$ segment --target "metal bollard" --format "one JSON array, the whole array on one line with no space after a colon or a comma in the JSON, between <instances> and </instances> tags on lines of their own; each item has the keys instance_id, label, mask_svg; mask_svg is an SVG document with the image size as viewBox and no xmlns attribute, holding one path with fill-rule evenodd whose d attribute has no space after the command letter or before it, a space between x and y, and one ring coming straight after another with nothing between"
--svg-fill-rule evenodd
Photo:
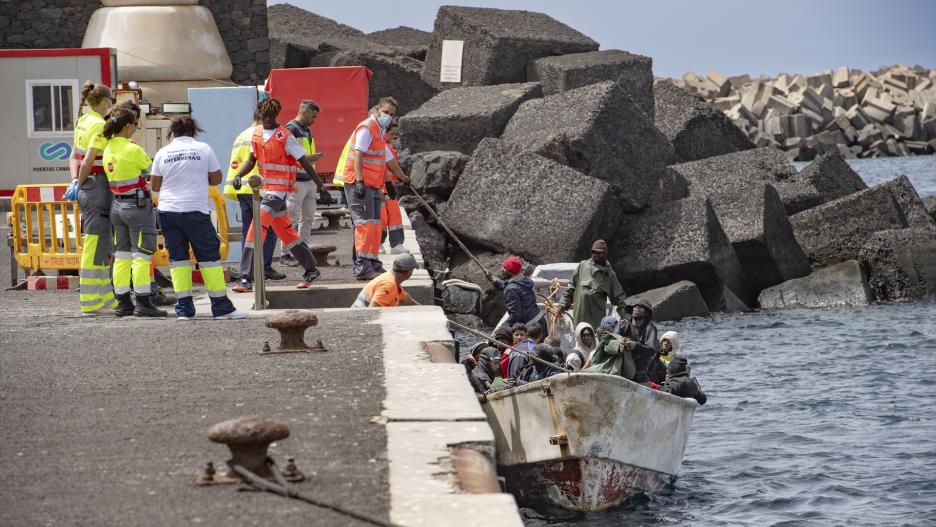
<instances>
[{"instance_id":1,"label":"metal bollard","mask_svg":"<svg viewBox=\"0 0 936 527\"><path fill-rule=\"evenodd\" d=\"M253 217L254 246L253 257L253 269L254 291L255 300L254 309L259 311L266 309L263 238L262 231L262 225L260 217L260 190L262 186L262 178L257 175L253 175L247 181L253 189L252 199Z\"/></svg>"}]
</instances>

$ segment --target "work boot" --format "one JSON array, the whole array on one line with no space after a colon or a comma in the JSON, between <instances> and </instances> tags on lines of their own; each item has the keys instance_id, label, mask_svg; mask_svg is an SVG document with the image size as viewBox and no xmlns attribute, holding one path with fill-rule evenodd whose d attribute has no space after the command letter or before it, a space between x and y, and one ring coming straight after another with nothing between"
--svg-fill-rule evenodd
<instances>
[{"instance_id":1,"label":"work boot","mask_svg":"<svg viewBox=\"0 0 936 527\"><path fill-rule=\"evenodd\" d=\"M173 295L167 295L163 293L161 289L156 291L156 293L151 295L151 303L156 306L169 306L177 304L177 298Z\"/></svg>"},{"instance_id":2,"label":"work boot","mask_svg":"<svg viewBox=\"0 0 936 527\"><path fill-rule=\"evenodd\" d=\"M136 298L136 307L133 312L133 316L144 317L167 317L167 312L157 309L152 303L151 295L138 295Z\"/></svg>"},{"instance_id":3,"label":"work boot","mask_svg":"<svg viewBox=\"0 0 936 527\"><path fill-rule=\"evenodd\" d=\"M271 267L264 271L264 275L267 280L275 281L284 280L288 275L279 272L275 269Z\"/></svg>"},{"instance_id":4,"label":"work boot","mask_svg":"<svg viewBox=\"0 0 936 527\"><path fill-rule=\"evenodd\" d=\"M118 305L115 309L115 313L117 317L132 316L134 313L135 307L130 295L129 291L128 293L114 295L118 302Z\"/></svg>"}]
</instances>

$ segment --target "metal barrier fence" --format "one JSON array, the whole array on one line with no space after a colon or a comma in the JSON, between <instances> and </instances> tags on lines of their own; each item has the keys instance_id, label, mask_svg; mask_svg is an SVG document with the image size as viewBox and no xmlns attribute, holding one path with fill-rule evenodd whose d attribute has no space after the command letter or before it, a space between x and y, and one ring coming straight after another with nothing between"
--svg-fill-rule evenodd
<instances>
[{"instance_id":1,"label":"metal barrier fence","mask_svg":"<svg viewBox=\"0 0 936 527\"><path fill-rule=\"evenodd\" d=\"M77 202L64 200L63 196L69 185L64 184L17 185L11 200L12 256L18 266L30 271L59 270L79 270L82 247L80 212ZM223 195L212 185L209 189L209 197L214 206L212 217L220 242L220 252L223 261L227 256L229 251L227 215ZM153 264L158 267L167 266L170 262L161 235L158 239L158 248L153 257ZM195 262L193 254L190 259Z\"/></svg>"}]
</instances>

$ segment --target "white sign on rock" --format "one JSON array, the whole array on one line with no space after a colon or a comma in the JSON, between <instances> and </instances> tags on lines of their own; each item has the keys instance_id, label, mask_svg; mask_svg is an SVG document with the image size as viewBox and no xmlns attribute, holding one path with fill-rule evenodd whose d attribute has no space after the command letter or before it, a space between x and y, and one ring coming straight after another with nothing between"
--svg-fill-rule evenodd
<instances>
[{"instance_id":1,"label":"white sign on rock","mask_svg":"<svg viewBox=\"0 0 936 527\"><path fill-rule=\"evenodd\" d=\"M440 78L440 82L452 82L457 83L461 82L462 62L464 40L443 40L441 57Z\"/></svg>"}]
</instances>

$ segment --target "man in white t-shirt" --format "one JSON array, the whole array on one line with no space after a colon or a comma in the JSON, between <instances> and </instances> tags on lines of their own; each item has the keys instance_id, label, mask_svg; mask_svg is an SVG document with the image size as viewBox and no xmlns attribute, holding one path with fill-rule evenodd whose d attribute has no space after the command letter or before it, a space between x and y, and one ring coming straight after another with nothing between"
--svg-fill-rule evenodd
<instances>
[{"instance_id":1,"label":"man in white t-shirt","mask_svg":"<svg viewBox=\"0 0 936 527\"><path fill-rule=\"evenodd\" d=\"M189 245L194 253L211 301L212 316L216 319L235 319L247 317L248 313L236 309L228 298L220 254L220 241L210 218L209 197L209 185L218 185L222 179L220 166L212 149L206 144L195 140L194 136L201 130L192 117L184 116L172 120L170 131L173 141L159 150L153 160L151 185L154 192L159 192L158 217L169 254L171 279L178 299L175 309L179 320L192 320L195 316L195 308L192 297L192 267L189 257Z\"/></svg>"}]
</instances>

